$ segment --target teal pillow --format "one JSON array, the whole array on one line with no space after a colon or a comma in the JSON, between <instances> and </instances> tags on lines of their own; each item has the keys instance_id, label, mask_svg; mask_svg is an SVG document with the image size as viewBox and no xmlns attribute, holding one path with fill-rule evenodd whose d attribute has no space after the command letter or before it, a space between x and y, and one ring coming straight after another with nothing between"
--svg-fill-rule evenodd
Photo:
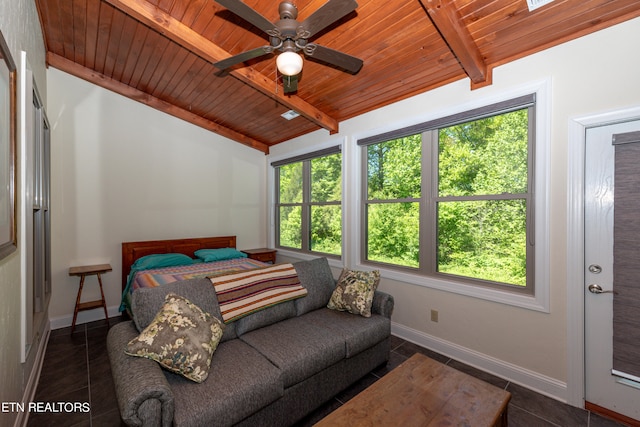
<instances>
[{"instance_id":1,"label":"teal pillow","mask_svg":"<svg viewBox=\"0 0 640 427\"><path fill-rule=\"evenodd\" d=\"M142 257L135 261L132 267L132 270L142 270L167 267L193 264L194 260L187 255L176 253L170 253L166 254L155 254Z\"/></svg>"},{"instance_id":2,"label":"teal pillow","mask_svg":"<svg viewBox=\"0 0 640 427\"><path fill-rule=\"evenodd\" d=\"M203 249L195 251L194 255L205 262L209 262L226 260L238 258L245 258L248 256L246 254L237 250L233 248L221 248L217 249Z\"/></svg>"}]
</instances>

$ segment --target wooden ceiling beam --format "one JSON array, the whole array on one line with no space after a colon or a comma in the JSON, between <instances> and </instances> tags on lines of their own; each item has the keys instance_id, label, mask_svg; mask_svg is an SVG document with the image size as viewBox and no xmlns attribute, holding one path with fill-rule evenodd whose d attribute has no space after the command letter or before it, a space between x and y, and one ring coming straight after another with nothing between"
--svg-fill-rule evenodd
<instances>
[{"instance_id":1,"label":"wooden ceiling beam","mask_svg":"<svg viewBox=\"0 0 640 427\"><path fill-rule=\"evenodd\" d=\"M269 146L262 142L206 119L155 97L97 72L82 66L61 56L49 52L47 55L47 61L48 65L104 88L168 114L191 123L220 135L268 154L269 152Z\"/></svg>"},{"instance_id":2,"label":"wooden ceiling beam","mask_svg":"<svg viewBox=\"0 0 640 427\"><path fill-rule=\"evenodd\" d=\"M463 23L460 15L455 6L453 1L433 0L420 0L421 3L435 26L464 70L471 80L472 88L481 87L491 84L492 80L492 75L491 70L486 64L481 53L467 28Z\"/></svg>"},{"instance_id":3,"label":"wooden ceiling beam","mask_svg":"<svg viewBox=\"0 0 640 427\"><path fill-rule=\"evenodd\" d=\"M212 63L225 59L231 56L228 52L223 49L149 2L137 0L105 0L110 4L132 17L172 40L193 53ZM249 85L283 105L294 110L307 119L332 133L338 133L338 121L334 118L329 116L296 95L286 95L281 91L275 92L273 82L266 76L249 67L233 69L229 74Z\"/></svg>"}]
</instances>

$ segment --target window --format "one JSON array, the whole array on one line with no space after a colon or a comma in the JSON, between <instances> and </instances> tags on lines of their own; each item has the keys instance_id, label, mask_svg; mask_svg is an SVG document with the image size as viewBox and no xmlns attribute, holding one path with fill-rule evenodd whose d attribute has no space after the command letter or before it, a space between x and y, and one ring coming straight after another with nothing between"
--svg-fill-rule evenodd
<instances>
[{"instance_id":1,"label":"window","mask_svg":"<svg viewBox=\"0 0 640 427\"><path fill-rule=\"evenodd\" d=\"M485 286L532 294L534 286L534 198L535 96L529 95L523 97L358 141L363 150L363 228L362 261L368 263L383 264L390 268L408 271L427 276L450 279L467 284Z\"/></svg>"},{"instance_id":2,"label":"window","mask_svg":"<svg viewBox=\"0 0 640 427\"><path fill-rule=\"evenodd\" d=\"M276 197L275 209L276 227L276 247L339 256L342 250L342 157L339 146L328 149L306 155L272 163L275 169Z\"/></svg>"}]
</instances>

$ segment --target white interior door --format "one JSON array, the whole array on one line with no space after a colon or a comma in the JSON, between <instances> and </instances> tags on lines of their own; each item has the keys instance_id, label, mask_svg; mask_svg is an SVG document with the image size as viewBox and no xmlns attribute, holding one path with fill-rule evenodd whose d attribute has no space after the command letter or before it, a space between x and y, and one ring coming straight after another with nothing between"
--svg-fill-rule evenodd
<instances>
[{"instance_id":1,"label":"white interior door","mask_svg":"<svg viewBox=\"0 0 640 427\"><path fill-rule=\"evenodd\" d=\"M587 402L633 419L640 420L640 383L621 378L612 374L613 362L613 294L608 292L613 290L613 261L614 179L615 159L612 135L640 130L640 120L587 129L585 157L585 350L585 397ZM599 294L594 286L599 286L603 292Z\"/></svg>"}]
</instances>

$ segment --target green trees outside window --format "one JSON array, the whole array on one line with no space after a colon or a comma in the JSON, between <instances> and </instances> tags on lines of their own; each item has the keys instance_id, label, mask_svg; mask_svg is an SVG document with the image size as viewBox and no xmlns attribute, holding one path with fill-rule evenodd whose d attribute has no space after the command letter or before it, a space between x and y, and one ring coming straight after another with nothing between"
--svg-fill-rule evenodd
<instances>
[{"instance_id":1,"label":"green trees outside window","mask_svg":"<svg viewBox=\"0 0 640 427\"><path fill-rule=\"evenodd\" d=\"M426 277L440 277L466 284L496 287L526 294L534 294L534 174L533 161L535 153L535 95L527 95L515 99L357 141L363 147L362 168L361 216L357 218L361 239L357 244L362 254L361 260ZM276 173L276 245L281 248L337 256L342 253L342 156L338 147L273 163Z\"/></svg>"},{"instance_id":2,"label":"green trees outside window","mask_svg":"<svg viewBox=\"0 0 640 427\"><path fill-rule=\"evenodd\" d=\"M419 267L419 225L421 190L421 134L367 146L367 198L370 202L367 206L367 252L369 260L411 267Z\"/></svg>"},{"instance_id":3,"label":"green trees outside window","mask_svg":"<svg viewBox=\"0 0 640 427\"><path fill-rule=\"evenodd\" d=\"M532 150L529 121L530 107L508 112L422 132L418 134L366 145L367 160L365 213L366 260L411 268L429 274L442 273L473 279L522 287L527 285L527 263L533 255L528 250L528 233L532 233L532 222L530 157Z\"/></svg>"},{"instance_id":4,"label":"green trees outside window","mask_svg":"<svg viewBox=\"0 0 640 427\"><path fill-rule=\"evenodd\" d=\"M302 162L289 164L278 167L279 175L279 221L280 225L279 230L279 240L281 246L289 247L298 249L302 249L302 213L303 191L303 166Z\"/></svg>"},{"instance_id":5,"label":"green trees outside window","mask_svg":"<svg viewBox=\"0 0 640 427\"><path fill-rule=\"evenodd\" d=\"M446 128L439 131L438 158L437 237L437 267L439 272L522 286L526 285L528 154L528 113L524 109Z\"/></svg>"},{"instance_id":6,"label":"green trees outside window","mask_svg":"<svg viewBox=\"0 0 640 427\"><path fill-rule=\"evenodd\" d=\"M277 226L278 246L288 248L340 256L342 245L342 157L339 153L324 155L282 165L276 168L278 180L278 200L276 204L278 219Z\"/></svg>"}]
</instances>

